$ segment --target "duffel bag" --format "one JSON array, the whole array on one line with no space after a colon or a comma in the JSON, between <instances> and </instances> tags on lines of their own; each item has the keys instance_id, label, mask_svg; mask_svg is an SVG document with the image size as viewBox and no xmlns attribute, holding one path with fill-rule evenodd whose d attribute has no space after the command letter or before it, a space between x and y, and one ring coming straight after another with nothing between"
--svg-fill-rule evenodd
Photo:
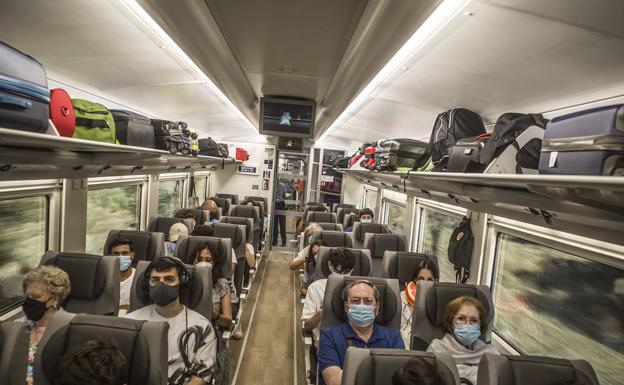
<instances>
[{"instance_id":1,"label":"duffel bag","mask_svg":"<svg viewBox=\"0 0 624 385\"><path fill-rule=\"evenodd\" d=\"M446 171L449 172L458 172L479 173L484 171L485 165L481 164L479 158L482 149L489 138L491 134L483 134L476 137L472 137L460 139L450 150Z\"/></svg>"},{"instance_id":2,"label":"duffel bag","mask_svg":"<svg viewBox=\"0 0 624 385\"><path fill-rule=\"evenodd\" d=\"M155 148L155 138L154 129L149 118L140 114L131 111L121 110L111 110L115 121L116 131L116 137L119 143L126 145L150 148Z\"/></svg>"},{"instance_id":3,"label":"duffel bag","mask_svg":"<svg viewBox=\"0 0 624 385\"><path fill-rule=\"evenodd\" d=\"M205 156L222 157L222 149L219 144L209 137L210 138L203 138L198 140L199 154Z\"/></svg>"},{"instance_id":4,"label":"duffel bag","mask_svg":"<svg viewBox=\"0 0 624 385\"><path fill-rule=\"evenodd\" d=\"M106 143L116 143L116 137L115 122L113 116L106 106L98 103L82 99L72 99L72 104L75 110L76 126L73 137L80 139L91 140Z\"/></svg>"}]
</instances>

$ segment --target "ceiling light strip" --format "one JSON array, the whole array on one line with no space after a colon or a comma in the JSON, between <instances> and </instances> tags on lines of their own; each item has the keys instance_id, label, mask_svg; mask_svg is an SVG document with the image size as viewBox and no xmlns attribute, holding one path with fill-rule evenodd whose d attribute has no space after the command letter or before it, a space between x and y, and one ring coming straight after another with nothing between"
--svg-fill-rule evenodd
<instances>
[{"instance_id":1,"label":"ceiling light strip","mask_svg":"<svg viewBox=\"0 0 624 385\"><path fill-rule=\"evenodd\" d=\"M386 81L428 42L472 0L444 0L379 72L356 97L321 136L318 141L323 140L332 131L346 123L370 97L376 89Z\"/></svg>"},{"instance_id":2,"label":"ceiling light strip","mask_svg":"<svg viewBox=\"0 0 624 385\"><path fill-rule=\"evenodd\" d=\"M197 76L197 80L210 91L227 106L247 125L252 129L257 132L257 128L232 102L200 68L195 63L155 21L135 0L119 0L154 36L161 44L158 44L168 49L184 64Z\"/></svg>"}]
</instances>

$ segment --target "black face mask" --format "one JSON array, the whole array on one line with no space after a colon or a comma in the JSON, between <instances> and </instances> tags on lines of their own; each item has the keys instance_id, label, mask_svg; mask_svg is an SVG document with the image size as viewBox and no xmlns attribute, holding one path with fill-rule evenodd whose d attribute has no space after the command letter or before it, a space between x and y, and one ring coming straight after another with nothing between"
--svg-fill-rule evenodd
<instances>
[{"instance_id":1,"label":"black face mask","mask_svg":"<svg viewBox=\"0 0 624 385\"><path fill-rule=\"evenodd\" d=\"M24 312L28 320L36 322L40 320L45 315L49 308L47 307L46 302L39 301L35 299L31 298L26 298L22 306Z\"/></svg>"},{"instance_id":2,"label":"black face mask","mask_svg":"<svg viewBox=\"0 0 624 385\"><path fill-rule=\"evenodd\" d=\"M160 281L157 285L149 287L149 296L152 301L157 305L162 307L167 305L174 301L178 297L179 291L179 285L170 286Z\"/></svg>"},{"instance_id":3,"label":"black face mask","mask_svg":"<svg viewBox=\"0 0 624 385\"><path fill-rule=\"evenodd\" d=\"M217 215L217 213L215 212L210 212L210 216L209 214L210 220L212 220L216 219Z\"/></svg>"}]
</instances>

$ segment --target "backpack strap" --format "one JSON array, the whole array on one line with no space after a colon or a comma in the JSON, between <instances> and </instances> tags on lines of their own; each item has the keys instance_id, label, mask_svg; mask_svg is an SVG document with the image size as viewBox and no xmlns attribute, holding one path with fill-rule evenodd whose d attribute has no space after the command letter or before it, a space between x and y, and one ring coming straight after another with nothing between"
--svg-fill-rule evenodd
<instances>
[{"instance_id":1,"label":"backpack strap","mask_svg":"<svg viewBox=\"0 0 624 385\"><path fill-rule=\"evenodd\" d=\"M109 128L109 126L106 120L98 119L92 119L81 117L76 117L76 126L78 126L90 128Z\"/></svg>"}]
</instances>

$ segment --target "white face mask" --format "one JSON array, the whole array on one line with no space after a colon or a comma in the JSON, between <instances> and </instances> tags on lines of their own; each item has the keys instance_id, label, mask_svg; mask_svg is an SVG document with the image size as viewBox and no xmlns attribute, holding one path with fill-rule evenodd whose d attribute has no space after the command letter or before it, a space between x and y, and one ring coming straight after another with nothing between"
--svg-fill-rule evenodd
<instances>
[{"instance_id":1,"label":"white face mask","mask_svg":"<svg viewBox=\"0 0 624 385\"><path fill-rule=\"evenodd\" d=\"M211 268L212 270L213 264L212 262L201 261L203 262L199 262L195 265L199 267L203 266L207 266Z\"/></svg>"},{"instance_id":2,"label":"white face mask","mask_svg":"<svg viewBox=\"0 0 624 385\"><path fill-rule=\"evenodd\" d=\"M361 223L372 223L373 221L373 219L372 218L368 218L366 219L361 219Z\"/></svg>"}]
</instances>

